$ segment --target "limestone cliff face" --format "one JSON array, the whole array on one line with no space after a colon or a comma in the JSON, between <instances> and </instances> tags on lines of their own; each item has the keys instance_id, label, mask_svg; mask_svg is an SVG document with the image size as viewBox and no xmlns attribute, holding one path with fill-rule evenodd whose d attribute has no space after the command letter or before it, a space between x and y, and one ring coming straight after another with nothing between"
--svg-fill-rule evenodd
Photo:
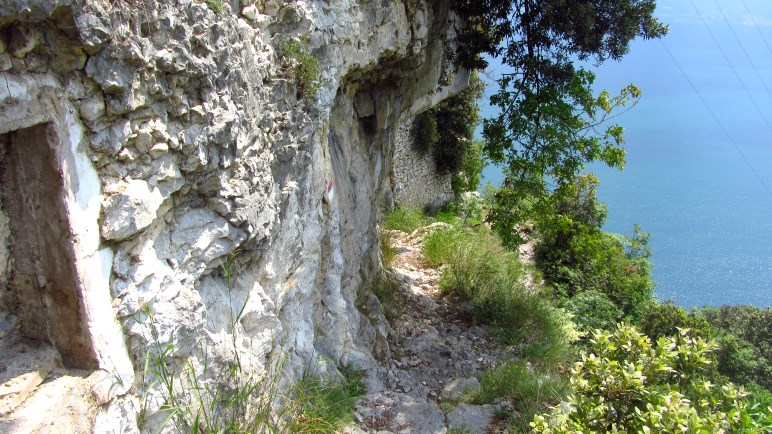
<instances>
[{"instance_id":1,"label":"limestone cliff face","mask_svg":"<svg viewBox=\"0 0 772 434\"><path fill-rule=\"evenodd\" d=\"M0 5L0 198L0 339L23 335L52 343L66 367L105 370L97 430L104 430L120 421L131 432L138 410L146 352L169 348L167 358L178 363L207 356L214 369L224 368L237 352L247 369L260 373L271 354L281 354L290 373L314 363L322 371L349 364L366 369L390 351L384 338L388 328L368 287L380 269L376 222L392 200L393 150L398 125L466 84L467 74L457 74L452 85L437 89L456 23L445 0L226 1L218 13L200 1L9 0ZM312 99L299 97L298 83L280 52L281 41L307 34L310 52L321 62L321 89ZM152 398L143 420L153 423Z\"/></svg>"}]
</instances>

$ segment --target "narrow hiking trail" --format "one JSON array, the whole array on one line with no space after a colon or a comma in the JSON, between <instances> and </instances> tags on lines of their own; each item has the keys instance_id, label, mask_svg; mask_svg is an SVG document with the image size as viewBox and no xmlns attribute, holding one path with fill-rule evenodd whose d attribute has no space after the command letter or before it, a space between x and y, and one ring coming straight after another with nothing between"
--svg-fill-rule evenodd
<instances>
[{"instance_id":1,"label":"narrow hiking trail","mask_svg":"<svg viewBox=\"0 0 772 434\"><path fill-rule=\"evenodd\" d=\"M383 390L366 396L357 404L356 415L357 426L351 433L444 433L448 432L481 433L490 432L495 421L495 405L473 405L460 402L463 396L480 388L479 378L482 371L504 359L504 352L485 328L470 323L471 306L455 303L439 291L440 270L429 267L421 254L421 243L424 234L439 223L408 234L398 231L391 231L391 240L397 254L388 273L398 285L396 300L398 312L391 322L393 330L389 338L392 358L379 369L383 382Z\"/></svg>"}]
</instances>

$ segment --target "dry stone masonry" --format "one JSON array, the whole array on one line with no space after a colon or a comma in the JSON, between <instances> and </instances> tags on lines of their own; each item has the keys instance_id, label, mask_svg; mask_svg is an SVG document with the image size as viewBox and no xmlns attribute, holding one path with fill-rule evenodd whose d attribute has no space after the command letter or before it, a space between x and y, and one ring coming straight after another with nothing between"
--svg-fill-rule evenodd
<instances>
[{"instance_id":1,"label":"dry stone masonry","mask_svg":"<svg viewBox=\"0 0 772 434\"><path fill-rule=\"evenodd\" d=\"M444 56L457 24L445 0L325 1L227 0L218 12L199 0L4 0L0 8L0 354L13 354L20 345L33 347L45 367L53 360L61 371L45 383L77 394L80 407L31 397L20 408L0 416L0 431L18 430L35 423L35 414L55 419L49 411L90 412L72 432L133 432L156 429L167 416L160 407L159 392L143 370L147 354L162 356L168 363L200 365L206 353L211 378L237 356L248 373L263 373L270 358L282 357L290 377L315 364L315 371L333 373L340 365L372 370L389 355L388 328L368 287L380 269L376 223L395 196L395 141L407 119L467 85L468 74L459 72L451 85L436 93ZM321 89L311 99L299 94L290 60L280 55L281 40L309 36L309 51L321 62ZM50 401L52 408L41 412L24 406Z\"/></svg>"},{"instance_id":2,"label":"dry stone masonry","mask_svg":"<svg viewBox=\"0 0 772 434\"><path fill-rule=\"evenodd\" d=\"M412 206L440 206L455 197L451 185L451 174L438 172L431 152L423 153L417 151L411 133L413 119L410 119L399 126L395 143L394 160L394 195L396 203Z\"/></svg>"}]
</instances>

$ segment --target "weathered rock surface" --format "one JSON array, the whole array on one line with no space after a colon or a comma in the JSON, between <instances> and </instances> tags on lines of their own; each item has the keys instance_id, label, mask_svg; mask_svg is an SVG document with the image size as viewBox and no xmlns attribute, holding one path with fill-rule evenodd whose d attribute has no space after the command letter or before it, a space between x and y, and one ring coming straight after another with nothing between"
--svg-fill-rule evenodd
<instances>
[{"instance_id":1,"label":"weathered rock surface","mask_svg":"<svg viewBox=\"0 0 772 434\"><path fill-rule=\"evenodd\" d=\"M18 340L0 344L0 382L0 417L4 416L17 408L46 378L51 371L61 363L58 353L48 345Z\"/></svg>"},{"instance_id":2,"label":"weathered rock surface","mask_svg":"<svg viewBox=\"0 0 772 434\"><path fill-rule=\"evenodd\" d=\"M448 421L448 428L464 432L476 434L483 434L488 432L487 427L493 422L495 414L495 408L491 405L471 405L461 403L447 415Z\"/></svg>"},{"instance_id":3,"label":"weathered rock surface","mask_svg":"<svg viewBox=\"0 0 772 434\"><path fill-rule=\"evenodd\" d=\"M0 419L0 432L17 433L61 433L84 434L94 432L94 420L97 410L97 403L92 397L91 388L104 373L97 371L90 375L84 372L54 371L46 382L39 386L35 393L10 415Z\"/></svg>"},{"instance_id":4,"label":"weathered rock surface","mask_svg":"<svg viewBox=\"0 0 772 434\"><path fill-rule=\"evenodd\" d=\"M102 237L107 240L122 240L133 235L149 226L157 218L156 214L164 199L158 188L151 188L147 182L142 180L130 180L118 186L119 191L107 198L102 205L103 220L102 225Z\"/></svg>"},{"instance_id":5,"label":"weathered rock surface","mask_svg":"<svg viewBox=\"0 0 772 434\"><path fill-rule=\"evenodd\" d=\"M376 224L383 210L393 202L394 144L397 128L412 116L466 85L467 74L459 70L453 83L437 92L437 84L458 24L444 0L297 2L270 0L224 2L219 13L198 0L110 2L71 0L13 0L0 3L0 176L4 181L0 212L0 333L26 335L55 344L66 368L103 369L113 378L94 421L97 431L133 432L142 407L146 431L163 418L158 405L137 402L152 385L143 374L147 354L162 354L172 370L206 358L218 370L237 357L249 373L262 373L271 354L284 358L290 377L317 363L320 373L345 364L378 372L376 356L386 360L391 352L379 306L368 288L380 268ZM321 62L319 93L307 98L281 51L282 40L309 36L308 52ZM456 333L433 324L399 325L397 331L435 338ZM409 364L440 348L417 341L395 358ZM21 161L44 161L45 182L31 182ZM439 345L473 349L475 338L471 334ZM23 202L38 218L25 222L12 209ZM448 360L460 372L485 363ZM417 379L433 382L431 370L417 369ZM27 231L33 226L37 241L27 245ZM439 391L434 382L421 391ZM45 220L49 207L58 213Z\"/></svg>"}]
</instances>

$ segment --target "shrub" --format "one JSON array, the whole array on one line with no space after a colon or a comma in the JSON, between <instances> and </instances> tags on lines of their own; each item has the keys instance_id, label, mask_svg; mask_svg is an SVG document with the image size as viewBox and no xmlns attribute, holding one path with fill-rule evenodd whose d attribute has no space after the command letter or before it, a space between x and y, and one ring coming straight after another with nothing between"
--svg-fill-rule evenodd
<instances>
[{"instance_id":1,"label":"shrub","mask_svg":"<svg viewBox=\"0 0 772 434\"><path fill-rule=\"evenodd\" d=\"M470 191L477 191L480 181L482 171L486 164L486 160L482 152L483 142L479 141L471 141L465 148L461 157L461 165L460 169L452 174L451 181L451 187L456 198L459 198L462 193Z\"/></svg>"},{"instance_id":2,"label":"shrub","mask_svg":"<svg viewBox=\"0 0 772 434\"><path fill-rule=\"evenodd\" d=\"M308 52L310 40L308 36L302 35L298 40L292 39L280 39L280 46L284 67L291 68L296 79L297 93L297 98L304 98L306 102L310 102L316 95L321 85L321 72L319 59L312 54Z\"/></svg>"},{"instance_id":3,"label":"shrub","mask_svg":"<svg viewBox=\"0 0 772 434\"><path fill-rule=\"evenodd\" d=\"M757 349L749 342L733 334L726 332L720 332L715 340L717 344L716 356L717 364L717 368L720 373L726 376L732 381L741 384L747 384L752 382L756 382L762 384L766 387L770 387L770 374L772 374L767 362Z\"/></svg>"},{"instance_id":4,"label":"shrub","mask_svg":"<svg viewBox=\"0 0 772 434\"><path fill-rule=\"evenodd\" d=\"M441 172L451 174L452 188L457 197L463 192L476 190L479 184L481 172L486 163L482 153L483 143L473 140L475 129L480 122L479 109L477 102L483 95L484 83L477 74L473 73L468 87L457 95L448 98L436 106L416 116L411 132L414 147L422 154L432 153L436 169Z\"/></svg>"},{"instance_id":5,"label":"shrub","mask_svg":"<svg viewBox=\"0 0 772 434\"><path fill-rule=\"evenodd\" d=\"M709 323L718 329L734 333L749 342L758 349L765 358L772 363L772 309L745 305L723 306L719 308L702 308L702 314Z\"/></svg>"},{"instance_id":6,"label":"shrub","mask_svg":"<svg viewBox=\"0 0 772 434\"><path fill-rule=\"evenodd\" d=\"M472 142L474 131L480 120L479 109L477 102L483 95L484 83L477 75L473 73L468 87L458 94L449 98L430 110L430 114L435 120L438 138L433 150L433 154L436 166L439 171L452 173L463 169L464 158L469 152ZM478 151L477 159L481 158Z\"/></svg>"},{"instance_id":7,"label":"shrub","mask_svg":"<svg viewBox=\"0 0 772 434\"><path fill-rule=\"evenodd\" d=\"M754 408L747 399L747 393L731 384L716 385L709 381L711 343L699 337L693 337L685 330L675 337L662 338L655 345L633 327L621 323L615 333L601 332L595 334L591 354L583 356L572 371L571 383L574 393L566 402L551 408L550 412L535 417L532 425L536 433L614 432L764 432L772 426L772 409Z\"/></svg>"},{"instance_id":8,"label":"shrub","mask_svg":"<svg viewBox=\"0 0 772 434\"><path fill-rule=\"evenodd\" d=\"M592 332L597 329L606 330L613 330L622 317L622 312L604 293L594 290L582 292L564 301L562 306L569 312L573 314L574 320L579 330L586 336L590 336Z\"/></svg>"},{"instance_id":9,"label":"shrub","mask_svg":"<svg viewBox=\"0 0 772 434\"><path fill-rule=\"evenodd\" d=\"M652 302L653 282L650 275L651 264L648 260L650 253L648 246L649 234L643 232L636 225L634 237L608 234L600 230L605 217L605 208L598 205L595 196L597 181L592 177L578 178L571 190L562 192L554 198L555 202L551 209L547 209L539 218L537 226L540 237L536 250L537 263L543 272L546 280L556 291L558 295L569 298L586 291L597 291L606 295L622 312L624 318L637 322L641 320L648 305Z\"/></svg>"},{"instance_id":10,"label":"shrub","mask_svg":"<svg viewBox=\"0 0 772 434\"><path fill-rule=\"evenodd\" d=\"M720 348L718 352L719 361L718 368L719 372L738 382L752 381L772 391L772 311L769 307L764 309L752 306L739 305L737 306L723 306L719 308L705 308L700 311L702 315L717 331Z\"/></svg>"},{"instance_id":11,"label":"shrub","mask_svg":"<svg viewBox=\"0 0 772 434\"><path fill-rule=\"evenodd\" d=\"M710 324L700 315L695 311L688 313L682 308L672 303L672 301L666 301L660 304L652 303L648 308L641 324L641 331L655 341L661 337L676 336L679 334L679 329L689 329L697 336L708 338L712 336Z\"/></svg>"},{"instance_id":12,"label":"shrub","mask_svg":"<svg viewBox=\"0 0 772 434\"><path fill-rule=\"evenodd\" d=\"M425 111L415 117L411 132L411 136L414 148L421 154L424 155L434 148L439 138L439 134L437 130L437 124L431 111Z\"/></svg>"}]
</instances>

